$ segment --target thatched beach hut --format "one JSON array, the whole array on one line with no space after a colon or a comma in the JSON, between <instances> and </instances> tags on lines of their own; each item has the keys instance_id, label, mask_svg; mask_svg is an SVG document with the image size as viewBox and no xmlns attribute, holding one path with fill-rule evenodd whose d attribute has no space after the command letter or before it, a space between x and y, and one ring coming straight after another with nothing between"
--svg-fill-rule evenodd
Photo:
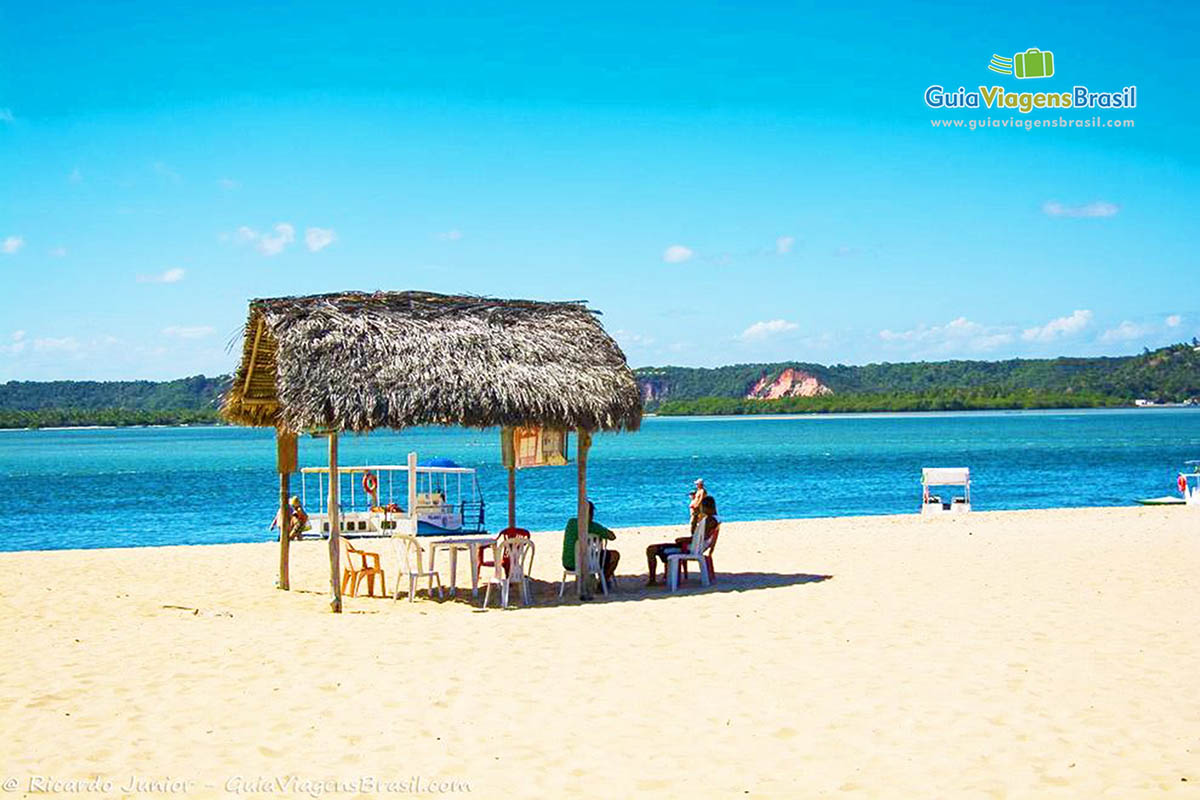
<instances>
[{"instance_id":1,"label":"thatched beach hut","mask_svg":"<svg viewBox=\"0 0 1200 800\"><path fill-rule=\"evenodd\" d=\"M596 431L637 430L642 417L641 395L622 351L583 302L544 302L413 292L345 293L251 300L241 360L221 415L234 424L276 427L279 456L281 525L280 586L287 589L288 476L295 470L295 437L302 432L328 434L330 461L330 548L333 609L339 610L337 491L337 433L427 425L452 425L469 427L532 426L577 431L579 530L587 531L586 466L591 434Z\"/></svg>"}]
</instances>

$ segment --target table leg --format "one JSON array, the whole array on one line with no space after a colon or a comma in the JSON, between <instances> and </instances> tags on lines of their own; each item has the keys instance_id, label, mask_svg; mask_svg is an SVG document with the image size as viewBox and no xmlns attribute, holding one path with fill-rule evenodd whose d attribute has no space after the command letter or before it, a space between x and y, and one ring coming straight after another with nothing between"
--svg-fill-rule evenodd
<instances>
[{"instance_id":1,"label":"table leg","mask_svg":"<svg viewBox=\"0 0 1200 800\"><path fill-rule=\"evenodd\" d=\"M470 567L473 598L478 598L478 566L479 562L478 553L479 544L472 542L469 546L471 562ZM498 553L494 558L499 558Z\"/></svg>"},{"instance_id":2,"label":"table leg","mask_svg":"<svg viewBox=\"0 0 1200 800\"><path fill-rule=\"evenodd\" d=\"M458 546L451 546L449 551L450 561L450 582L449 589L451 597L456 597L457 556Z\"/></svg>"}]
</instances>

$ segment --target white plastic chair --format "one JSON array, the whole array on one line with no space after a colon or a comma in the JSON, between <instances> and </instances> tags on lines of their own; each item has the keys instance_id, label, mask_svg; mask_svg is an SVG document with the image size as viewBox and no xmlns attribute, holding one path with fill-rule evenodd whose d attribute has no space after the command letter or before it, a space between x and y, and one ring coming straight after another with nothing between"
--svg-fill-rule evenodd
<instances>
[{"instance_id":1,"label":"white plastic chair","mask_svg":"<svg viewBox=\"0 0 1200 800\"><path fill-rule=\"evenodd\" d=\"M443 598L442 587L438 573L433 569L425 570L423 564L423 549L414 535L406 533L393 534L392 539L400 565L402 574L407 574L409 583L408 596L409 602L413 602L415 598L417 580L423 577L428 578L428 585L427 594L432 598L433 588L436 581L439 600ZM400 580L397 579L394 600L398 600L400 595Z\"/></svg>"},{"instance_id":2,"label":"white plastic chair","mask_svg":"<svg viewBox=\"0 0 1200 800\"><path fill-rule=\"evenodd\" d=\"M706 517L696 527L687 551L667 554L667 578L668 588L671 592L678 590L680 568L682 563L688 561L696 561L700 575L702 585L710 586L710 577L708 573L707 559L704 554L707 544L707 531L712 517Z\"/></svg>"},{"instance_id":3,"label":"white plastic chair","mask_svg":"<svg viewBox=\"0 0 1200 800\"><path fill-rule=\"evenodd\" d=\"M500 608L507 608L511 587L514 583L520 586L523 605L530 605L532 597L529 575L532 569L535 548L532 540L527 537L505 537L495 544L495 555L492 567L492 575L487 584L483 604L484 609L489 605L492 586L499 586Z\"/></svg>"},{"instance_id":4,"label":"white plastic chair","mask_svg":"<svg viewBox=\"0 0 1200 800\"><path fill-rule=\"evenodd\" d=\"M588 567L587 576L596 575L599 581L602 594L608 594L608 584L602 568L606 558L607 540L596 536L589 536L586 557ZM579 581L578 566L576 570L570 570L564 569L560 585L559 597L563 598L565 590L565 582L569 576Z\"/></svg>"}]
</instances>

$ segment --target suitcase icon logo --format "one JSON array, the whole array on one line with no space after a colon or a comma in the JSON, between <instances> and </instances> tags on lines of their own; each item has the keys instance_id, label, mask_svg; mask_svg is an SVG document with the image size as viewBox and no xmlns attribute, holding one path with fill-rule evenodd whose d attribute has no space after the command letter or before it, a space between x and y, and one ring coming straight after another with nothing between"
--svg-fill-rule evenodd
<instances>
[{"instance_id":1,"label":"suitcase icon logo","mask_svg":"<svg viewBox=\"0 0 1200 800\"><path fill-rule=\"evenodd\" d=\"M994 72L1007 75L1013 75L1019 79L1044 78L1054 76L1054 59L1052 51L1042 51L1037 48L1030 48L1022 53L1017 53L1011 58L994 54L987 68Z\"/></svg>"}]
</instances>

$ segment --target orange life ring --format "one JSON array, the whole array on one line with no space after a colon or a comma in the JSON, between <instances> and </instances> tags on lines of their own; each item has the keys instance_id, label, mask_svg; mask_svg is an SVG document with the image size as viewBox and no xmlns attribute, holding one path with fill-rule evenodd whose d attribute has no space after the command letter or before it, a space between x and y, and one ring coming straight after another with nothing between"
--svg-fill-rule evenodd
<instances>
[{"instance_id":1,"label":"orange life ring","mask_svg":"<svg viewBox=\"0 0 1200 800\"><path fill-rule=\"evenodd\" d=\"M1180 474L1177 480L1177 485L1180 492L1186 496L1187 492L1187 481L1184 475Z\"/></svg>"},{"instance_id":2,"label":"orange life ring","mask_svg":"<svg viewBox=\"0 0 1200 800\"><path fill-rule=\"evenodd\" d=\"M378 480L374 473L367 471L362 478L362 488L369 494L374 495L378 488Z\"/></svg>"}]
</instances>

